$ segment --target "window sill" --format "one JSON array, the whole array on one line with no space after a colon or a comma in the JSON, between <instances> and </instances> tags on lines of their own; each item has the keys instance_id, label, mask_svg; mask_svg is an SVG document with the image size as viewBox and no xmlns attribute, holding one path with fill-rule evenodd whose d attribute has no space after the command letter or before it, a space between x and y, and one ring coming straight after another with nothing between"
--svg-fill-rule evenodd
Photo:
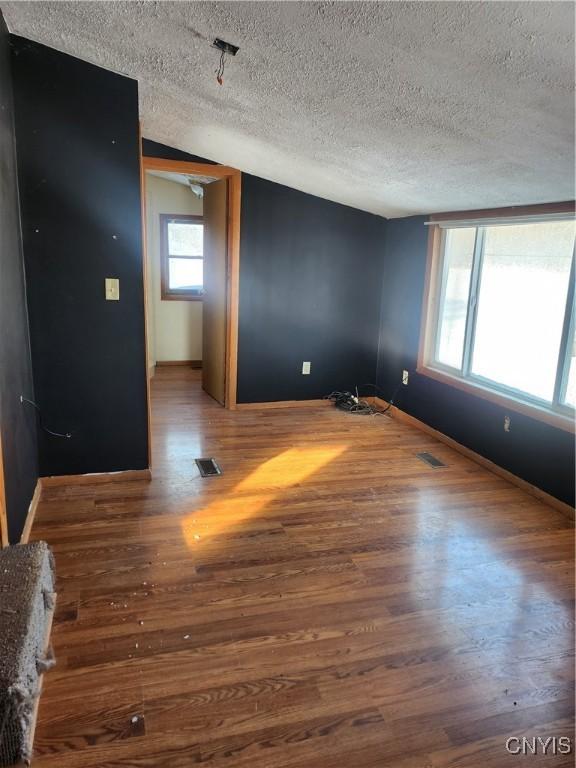
<instances>
[{"instance_id":1,"label":"window sill","mask_svg":"<svg viewBox=\"0 0 576 768\"><path fill-rule=\"evenodd\" d=\"M575 422L573 417L535 405L496 391L475 382L453 376L443 371L427 366L417 365L417 373L481 398L545 423L557 428L575 434Z\"/></svg>"},{"instance_id":2,"label":"window sill","mask_svg":"<svg viewBox=\"0 0 576 768\"><path fill-rule=\"evenodd\" d=\"M161 301L203 301L203 295L175 294L171 294L165 293L161 295Z\"/></svg>"}]
</instances>

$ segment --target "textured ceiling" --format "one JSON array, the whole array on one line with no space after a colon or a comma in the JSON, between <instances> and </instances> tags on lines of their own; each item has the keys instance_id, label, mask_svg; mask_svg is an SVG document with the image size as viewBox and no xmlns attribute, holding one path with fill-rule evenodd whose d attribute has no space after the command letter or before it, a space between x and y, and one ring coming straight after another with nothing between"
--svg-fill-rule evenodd
<instances>
[{"instance_id":1,"label":"textured ceiling","mask_svg":"<svg viewBox=\"0 0 576 768\"><path fill-rule=\"evenodd\" d=\"M75 2L1 2L10 31L138 79L143 132L146 137L332 200L391 217L430 212L556 201L574 197L574 41L574 4L568 2ZM209 44L217 36L240 46L239 55L228 61L222 88L214 80L218 54Z\"/></svg>"}]
</instances>

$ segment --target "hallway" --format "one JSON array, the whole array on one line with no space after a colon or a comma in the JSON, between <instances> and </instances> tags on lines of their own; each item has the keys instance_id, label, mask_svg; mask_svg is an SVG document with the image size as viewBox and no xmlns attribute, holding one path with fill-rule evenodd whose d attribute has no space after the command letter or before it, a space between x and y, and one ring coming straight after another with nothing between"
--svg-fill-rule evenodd
<instances>
[{"instance_id":1,"label":"hallway","mask_svg":"<svg viewBox=\"0 0 576 768\"><path fill-rule=\"evenodd\" d=\"M386 416L353 417L326 406L225 411L201 391L199 371L178 367L158 369L152 382L153 480L46 488L31 538L48 540L56 556L59 595L53 637L57 666L46 675L36 737L38 768L185 767L200 763L217 768L431 768L517 765L505 748L506 738L525 734L568 735L573 707L572 645L573 527L567 518L433 439ZM221 477L200 479L193 458L214 456L224 471ZM448 465L435 471L415 458L418 451L431 451ZM571 756L533 757L530 765L572 766Z\"/></svg>"}]
</instances>

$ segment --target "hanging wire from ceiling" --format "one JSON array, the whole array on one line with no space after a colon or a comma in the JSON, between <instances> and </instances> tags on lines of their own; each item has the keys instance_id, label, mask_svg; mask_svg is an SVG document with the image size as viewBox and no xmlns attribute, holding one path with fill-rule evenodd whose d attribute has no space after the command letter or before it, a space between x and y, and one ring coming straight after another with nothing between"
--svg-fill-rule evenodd
<instances>
[{"instance_id":1,"label":"hanging wire from ceiling","mask_svg":"<svg viewBox=\"0 0 576 768\"><path fill-rule=\"evenodd\" d=\"M219 85L223 85L223 80L226 61L226 55L235 56L240 48L219 38L216 38L211 45L213 47L220 51L219 65L216 71L215 69L216 79Z\"/></svg>"},{"instance_id":2,"label":"hanging wire from ceiling","mask_svg":"<svg viewBox=\"0 0 576 768\"><path fill-rule=\"evenodd\" d=\"M219 85L223 85L223 78L225 66L225 51L221 51L219 65L216 71L216 79Z\"/></svg>"}]
</instances>

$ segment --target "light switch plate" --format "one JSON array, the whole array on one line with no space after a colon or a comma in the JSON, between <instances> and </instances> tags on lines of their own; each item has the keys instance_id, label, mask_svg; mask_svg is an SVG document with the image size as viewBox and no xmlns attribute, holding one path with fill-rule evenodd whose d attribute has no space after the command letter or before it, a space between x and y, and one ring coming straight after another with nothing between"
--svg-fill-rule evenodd
<instances>
[{"instance_id":1,"label":"light switch plate","mask_svg":"<svg viewBox=\"0 0 576 768\"><path fill-rule=\"evenodd\" d=\"M119 300L119 279L115 278L105 278L105 296L106 300Z\"/></svg>"},{"instance_id":2,"label":"light switch plate","mask_svg":"<svg viewBox=\"0 0 576 768\"><path fill-rule=\"evenodd\" d=\"M302 365L302 374L305 375L309 375L311 371L311 363L309 362L303 362Z\"/></svg>"}]
</instances>

